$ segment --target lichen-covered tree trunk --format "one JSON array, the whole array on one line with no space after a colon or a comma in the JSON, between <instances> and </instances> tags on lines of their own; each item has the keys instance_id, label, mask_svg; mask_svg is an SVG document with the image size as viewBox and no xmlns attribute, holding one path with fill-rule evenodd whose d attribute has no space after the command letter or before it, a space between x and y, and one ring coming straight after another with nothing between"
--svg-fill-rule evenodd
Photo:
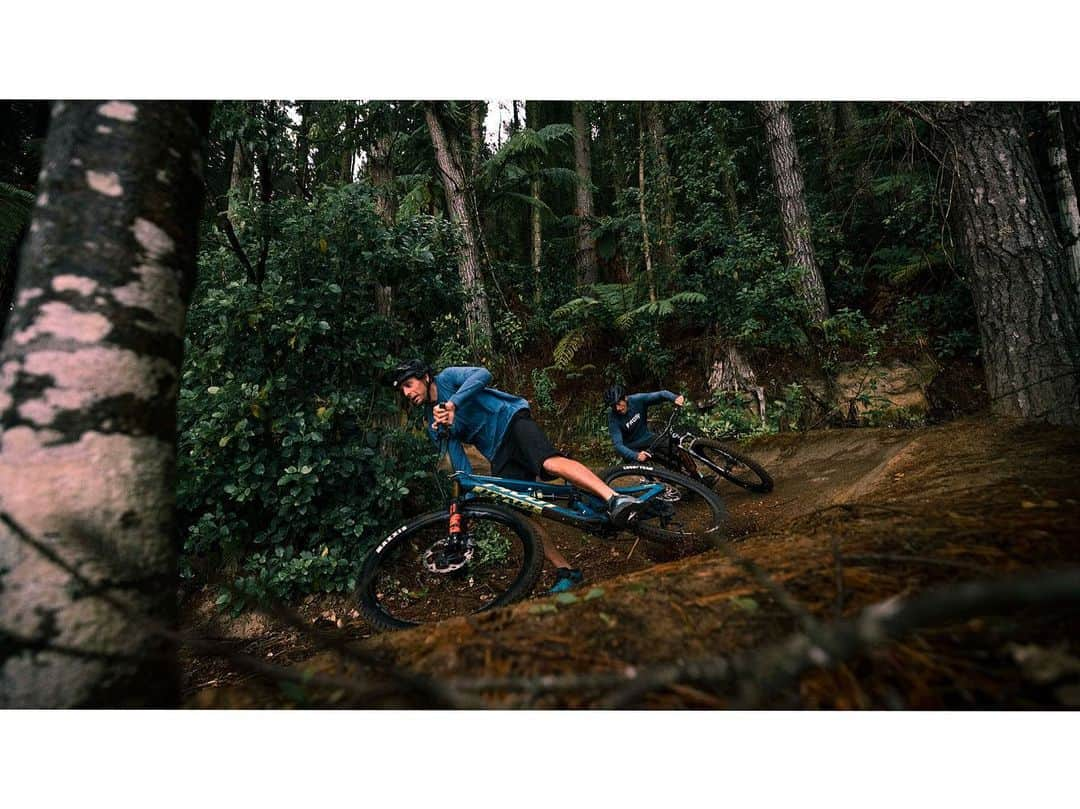
<instances>
[{"instance_id":1,"label":"lichen-covered tree trunk","mask_svg":"<svg viewBox=\"0 0 1080 809\"><path fill-rule=\"evenodd\" d=\"M660 106L658 102L649 102L644 105L646 122L656 166L656 180L659 203L659 236L656 246L657 261L664 284L670 283L671 276L675 269L674 234L674 189L666 140L666 131Z\"/></svg>"},{"instance_id":2,"label":"lichen-covered tree trunk","mask_svg":"<svg viewBox=\"0 0 1080 809\"><path fill-rule=\"evenodd\" d=\"M205 104L112 101L55 104L30 237L23 254L11 327L0 357L0 505L4 514L0 529L0 706L174 705L179 696L174 641L166 630L175 624L177 539L174 518L176 405L186 309L194 283L196 242L202 197L202 138L208 118Z\"/></svg>"},{"instance_id":3,"label":"lichen-covered tree trunk","mask_svg":"<svg viewBox=\"0 0 1080 809\"><path fill-rule=\"evenodd\" d=\"M1064 424L1080 424L1080 306L1043 196L1018 110L1013 104L951 103L934 105L931 112L954 185L946 184L943 193L951 193L958 240L969 265L969 278L979 325L986 377L993 410L999 414Z\"/></svg>"},{"instance_id":4,"label":"lichen-covered tree trunk","mask_svg":"<svg viewBox=\"0 0 1080 809\"><path fill-rule=\"evenodd\" d=\"M471 343L475 346L491 344L492 332L488 303L481 274L481 254L478 236L478 223L474 220L469 202L467 182L458 150L455 143L449 139L433 104L428 102L424 106L425 117L435 152L438 167L451 219L460 228L463 239L459 251L459 272L466 297L465 311L466 325Z\"/></svg>"},{"instance_id":5,"label":"lichen-covered tree trunk","mask_svg":"<svg viewBox=\"0 0 1080 809\"><path fill-rule=\"evenodd\" d=\"M576 198L577 206L575 213L578 220L576 246L576 254L579 284L594 284L597 279L597 256L595 239L591 236L592 222L594 216L591 156L591 144L592 134L588 119L584 102L574 101L572 105L572 114L575 131L575 165L577 176Z\"/></svg>"},{"instance_id":6,"label":"lichen-covered tree trunk","mask_svg":"<svg viewBox=\"0 0 1080 809\"><path fill-rule=\"evenodd\" d=\"M776 193L779 201L783 241L786 260L789 265L803 270L800 282L800 291L806 303L812 323L819 324L830 315L822 277L816 261L811 236L811 224L805 201L802 170L787 104L782 101L757 102L757 107L765 132Z\"/></svg>"},{"instance_id":7,"label":"lichen-covered tree trunk","mask_svg":"<svg viewBox=\"0 0 1080 809\"><path fill-rule=\"evenodd\" d=\"M1049 159L1054 182L1056 201L1060 219L1065 253L1065 258L1075 290L1080 294L1080 209L1069 166L1060 104L1049 103L1046 110L1048 129Z\"/></svg>"}]
</instances>

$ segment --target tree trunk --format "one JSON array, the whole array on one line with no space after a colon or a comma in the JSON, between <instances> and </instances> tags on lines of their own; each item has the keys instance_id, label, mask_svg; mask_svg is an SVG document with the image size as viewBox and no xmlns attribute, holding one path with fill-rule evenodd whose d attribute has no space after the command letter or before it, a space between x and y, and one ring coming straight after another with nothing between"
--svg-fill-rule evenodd
<instances>
[{"instance_id":1,"label":"tree trunk","mask_svg":"<svg viewBox=\"0 0 1080 809\"><path fill-rule=\"evenodd\" d=\"M1008 104L933 104L931 115L943 144L946 166L955 183L942 191L953 196L952 208L960 245L970 266L970 281L981 336L982 350L992 408L997 414L1068 424L1080 424L1080 307L1051 218L1048 213L1017 108Z\"/></svg>"},{"instance_id":2,"label":"tree trunk","mask_svg":"<svg viewBox=\"0 0 1080 809\"><path fill-rule=\"evenodd\" d=\"M484 119L486 104L482 101L469 101L470 143L470 176L475 179L479 175L484 144Z\"/></svg>"},{"instance_id":3,"label":"tree trunk","mask_svg":"<svg viewBox=\"0 0 1080 809\"><path fill-rule=\"evenodd\" d=\"M355 142L355 130L357 118L356 108L351 108L346 112L344 130L342 135L343 143L343 151L341 157L341 180L348 185L354 181L354 164L356 153Z\"/></svg>"},{"instance_id":4,"label":"tree trunk","mask_svg":"<svg viewBox=\"0 0 1080 809\"><path fill-rule=\"evenodd\" d=\"M855 102L846 101L838 103L837 112L838 119L842 135L845 141L849 143L853 142L858 135L859 123L859 113Z\"/></svg>"},{"instance_id":5,"label":"tree trunk","mask_svg":"<svg viewBox=\"0 0 1080 809\"><path fill-rule=\"evenodd\" d=\"M726 147L726 132L722 129L717 135L717 144L719 155L722 161L720 176L726 217L729 228L734 232L739 227L739 213L736 182L737 178L737 171L733 157Z\"/></svg>"},{"instance_id":6,"label":"tree trunk","mask_svg":"<svg viewBox=\"0 0 1080 809\"><path fill-rule=\"evenodd\" d=\"M1046 106L1048 129L1049 159L1054 181L1056 199L1061 225L1066 264L1073 284L1074 291L1080 291L1080 211L1068 161L1060 104L1051 103Z\"/></svg>"},{"instance_id":7,"label":"tree trunk","mask_svg":"<svg viewBox=\"0 0 1080 809\"><path fill-rule=\"evenodd\" d=\"M538 205L531 205L530 210L530 226L531 263L534 279L534 302L539 303L541 296L541 282L542 240L542 227L541 212ZM539 204L541 197L541 182L539 178L533 178L530 183L530 195Z\"/></svg>"},{"instance_id":8,"label":"tree trunk","mask_svg":"<svg viewBox=\"0 0 1080 809\"><path fill-rule=\"evenodd\" d=\"M799 282L800 292L805 301L812 323L819 326L830 314L821 274L817 266L810 234L811 226L805 202L803 176L787 104L781 101L757 102L758 112L764 127L776 192L779 200L785 258L788 265L804 270Z\"/></svg>"},{"instance_id":9,"label":"tree trunk","mask_svg":"<svg viewBox=\"0 0 1080 809\"><path fill-rule=\"evenodd\" d=\"M669 157L665 141L666 133L661 110L658 102L647 102L645 106L645 114L657 170L656 178L659 192L660 224L660 235L656 247L657 259L665 284L669 282L675 268L674 239L674 196Z\"/></svg>"},{"instance_id":10,"label":"tree trunk","mask_svg":"<svg viewBox=\"0 0 1080 809\"><path fill-rule=\"evenodd\" d=\"M834 102L828 101L821 101L819 102L812 102L823 153L823 172L829 189L835 189L837 185L836 179L837 159L836 136L836 115Z\"/></svg>"},{"instance_id":11,"label":"tree trunk","mask_svg":"<svg viewBox=\"0 0 1080 809\"><path fill-rule=\"evenodd\" d=\"M48 138L38 202L19 276L16 308L0 360L0 411L4 430L0 459L3 522L0 526L0 623L5 638L0 656L0 705L7 707L110 706L168 706L179 701L175 639L177 538L174 517L176 410L186 309L195 280L196 241L203 193L201 141L208 124L208 106L181 102L57 102Z\"/></svg>"},{"instance_id":12,"label":"tree trunk","mask_svg":"<svg viewBox=\"0 0 1080 809\"><path fill-rule=\"evenodd\" d=\"M310 111L311 101L302 101L299 106L299 113L300 119L298 128L297 145L297 161L296 179L300 197L308 197L308 181L310 150L310 141L309 137L311 121Z\"/></svg>"},{"instance_id":13,"label":"tree trunk","mask_svg":"<svg viewBox=\"0 0 1080 809\"><path fill-rule=\"evenodd\" d=\"M492 329L487 299L481 275L481 256L478 238L478 223L474 220L468 198L468 188L458 149L453 141L448 138L433 104L427 102L424 106L425 117L431 137L451 219L460 229L463 237L459 252L459 271L466 298L466 324L471 344L478 347L491 345Z\"/></svg>"},{"instance_id":14,"label":"tree trunk","mask_svg":"<svg viewBox=\"0 0 1080 809\"><path fill-rule=\"evenodd\" d=\"M575 164L578 181L576 190L577 208L575 213L578 219L577 234L577 251L578 283L583 284L591 284L597 281L597 259L595 239L591 236L592 222L594 217L593 202L591 158L591 131L584 103L576 101L572 103L572 113L575 132Z\"/></svg>"},{"instance_id":15,"label":"tree trunk","mask_svg":"<svg viewBox=\"0 0 1080 809\"><path fill-rule=\"evenodd\" d=\"M382 134L376 138L371 147L367 163L370 181L375 191L375 205L377 213L386 225L392 226L396 216L396 207L391 190L393 179L392 150L392 135ZM393 288L389 286L376 285L376 303L379 314L387 316L391 313L393 298Z\"/></svg>"},{"instance_id":16,"label":"tree trunk","mask_svg":"<svg viewBox=\"0 0 1080 809\"><path fill-rule=\"evenodd\" d=\"M250 155L238 138L235 143L230 177L228 203L228 219L236 229L242 230L244 225L239 213L240 203L250 204L252 196L253 182L253 165Z\"/></svg>"},{"instance_id":17,"label":"tree trunk","mask_svg":"<svg viewBox=\"0 0 1080 809\"><path fill-rule=\"evenodd\" d=\"M715 399L719 394L730 393L740 396L745 393L753 397L755 411L763 425L766 420L766 402L764 388L758 384L755 373L749 364L733 344L726 344L719 349L710 370L706 387L711 399Z\"/></svg>"},{"instance_id":18,"label":"tree trunk","mask_svg":"<svg viewBox=\"0 0 1080 809\"><path fill-rule=\"evenodd\" d=\"M638 189L639 203L639 213L642 232L644 265L650 301L655 303L657 299L656 287L651 255L651 251L645 202L646 195L645 182L645 143L641 104L638 104L638 132L639 136L638 173L639 185Z\"/></svg>"}]
</instances>

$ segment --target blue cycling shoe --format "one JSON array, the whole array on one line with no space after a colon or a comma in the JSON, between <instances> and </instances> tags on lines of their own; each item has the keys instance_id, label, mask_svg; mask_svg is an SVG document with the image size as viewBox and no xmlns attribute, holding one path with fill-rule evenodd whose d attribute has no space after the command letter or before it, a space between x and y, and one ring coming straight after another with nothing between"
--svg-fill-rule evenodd
<instances>
[{"instance_id":1,"label":"blue cycling shoe","mask_svg":"<svg viewBox=\"0 0 1080 809\"><path fill-rule=\"evenodd\" d=\"M562 567L556 569L556 580L554 584L548 591L549 594L555 594L568 591L583 582L583 575L581 571L576 569Z\"/></svg>"}]
</instances>

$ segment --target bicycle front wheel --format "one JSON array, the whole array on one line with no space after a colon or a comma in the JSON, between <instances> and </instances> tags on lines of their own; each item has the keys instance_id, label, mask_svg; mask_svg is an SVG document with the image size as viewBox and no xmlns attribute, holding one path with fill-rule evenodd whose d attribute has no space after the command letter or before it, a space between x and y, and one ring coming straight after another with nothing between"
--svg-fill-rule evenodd
<instances>
[{"instance_id":1,"label":"bicycle front wheel","mask_svg":"<svg viewBox=\"0 0 1080 809\"><path fill-rule=\"evenodd\" d=\"M650 499L648 507L629 525L629 530L654 541L675 546L705 541L710 543L722 539L722 528L725 516L723 503L719 496L703 485L685 476L655 465L635 463L610 468L601 474L602 479L615 490L633 494L647 486L658 483L664 487L662 492Z\"/></svg>"},{"instance_id":2,"label":"bicycle front wheel","mask_svg":"<svg viewBox=\"0 0 1080 809\"><path fill-rule=\"evenodd\" d=\"M356 594L361 612L371 625L381 629L400 629L503 606L528 596L540 575L543 562L542 545L533 527L517 513L496 505L471 503L462 506L463 548L459 553L448 547L449 512L445 509L423 515L393 532L374 549L365 561Z\"/></svg>"},{"instance_id":3,"label":"bicycle front wheel","mask_svg":"<svg viewBox=\"0 0 1080 809\"><path fill-rule=\"evenodd\" d=\"M748 456L737 452L720 442L710 439L697 439L691 450L705 460L703 464L699 459L698 464L717 473L736 485L756 493L769 493L773 488L774 484L771 477L762 466Z\"/></svg>"}]
</instances>

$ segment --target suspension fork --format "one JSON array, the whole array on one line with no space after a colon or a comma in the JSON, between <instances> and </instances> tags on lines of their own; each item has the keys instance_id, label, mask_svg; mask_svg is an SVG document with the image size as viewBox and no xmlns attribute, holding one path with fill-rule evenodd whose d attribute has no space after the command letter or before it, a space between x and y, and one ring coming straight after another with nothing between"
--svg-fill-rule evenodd
<instances>
[{"instance_id":1,"label":"suspension fork","mask_svg":"<svg viewBox=\"0 0 1080 809\"><path fill-rule=\"evenodd\" d=\"M459 548L464 545L466 534L463 524L463 503L460 482L455 478L452 482L449 510L448 539L449 546L453 548Z\"/></svg>"}]
</instances>

